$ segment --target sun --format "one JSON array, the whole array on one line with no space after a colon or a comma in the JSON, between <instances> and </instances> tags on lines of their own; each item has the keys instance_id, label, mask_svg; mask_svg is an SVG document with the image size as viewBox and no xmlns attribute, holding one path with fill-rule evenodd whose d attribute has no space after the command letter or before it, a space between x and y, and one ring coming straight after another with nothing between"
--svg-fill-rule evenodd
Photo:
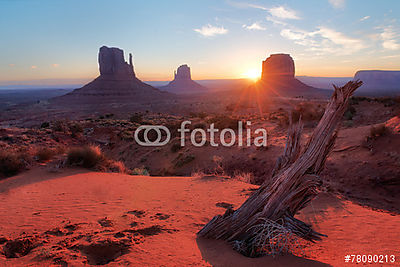
<instances>
[{"instance_id":1,"label":"sun","mask_svg":"<svg viewBox=\"0 0 400 267\"><path fill-rule=\"evenodd\" d=\"M261 74L259 70L257 69L250 69L243 73L243 75L244 77L250 79L254 81L256 81L260 78Z\"/></svg>"}]
</instances>

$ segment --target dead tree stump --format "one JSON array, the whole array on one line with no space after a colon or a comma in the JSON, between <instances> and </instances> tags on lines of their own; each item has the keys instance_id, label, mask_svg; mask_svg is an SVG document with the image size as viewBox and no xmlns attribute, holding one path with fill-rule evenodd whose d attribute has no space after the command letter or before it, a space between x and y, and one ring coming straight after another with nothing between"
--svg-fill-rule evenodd
<instances>
[{"instance_id":1,"label":"dead tree stump","mask_svg":"<svg viewBox=\"0 0 400 267\"><path fill-rule=\"evenodd\" d=\"M324 114L305 147L301 148L300 141L303 126L300 121L296 124L289 127L286 145L283 155L278 158L270 181L265 181L237 210L228 212L223 215L217 215L197 233L199 237L224 240L234 244L240 244L242 253L252 257L262 255L260 251L264 248L257 247L255 243L259 244L260 232L258 225L266 221L276 223L297 236L312 242L320 240L323 235L313 230L311 226L295 218L295 214L304 207L317 195L317 191L321 181L318 176L323 169L325 161L335 142L338 127L348 104L348 100L355 90L362 85L362 81L351 81L342 87L334 86L335 90L327 106Z\"/></svg>"}]
</instances>

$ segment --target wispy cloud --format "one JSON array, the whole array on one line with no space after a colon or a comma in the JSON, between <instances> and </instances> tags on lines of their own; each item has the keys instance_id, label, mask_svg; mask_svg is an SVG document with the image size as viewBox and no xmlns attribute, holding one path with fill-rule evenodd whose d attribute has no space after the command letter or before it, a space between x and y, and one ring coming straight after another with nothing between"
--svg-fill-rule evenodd
<instances>
[{"instance_id":1,"label":"wispy cloud","mask_svg":"<svg viewBox=\"0 0 400 267\"><path fill-rule=\"evenodd\" d=\"M9 67L15 67L15 64L9 64Z\"/></svg>"},{"instance_id":2,"label":"wispy cloud","mask_svg":"<svg viewBox=\"0 0 400 267\"><path fill-rule=\"evenodd\" d=\"M341 54L345 55L356 52L366 47L364 41L360 39L350 37L342 33L330 28L320 26L314 31L306 31L298 29L288 29L288 28L281 30L281 36L290 40L294 41L294 43L304 46L308 48L308 50L316 52L320 54L328 53Z\"/></svg>"},{"instance_id":3,"label":"wispy cloud","mask_svg":"<svg viewBox=\"0 0 400 267\"><path fill-rule=\"evenodd\" d=\"M213 26L209 24L203 26L199 29L194 29L195 32L197 32L206 37L211 37L216 35L220 35L228 33L228 30L223 27L224 26L219 27L217 26Z\"/></svg>"},{"instance_id":4,"label":"wispy cloud","mask_svg":"<svg viewBox=\"0 0 400 267\"><path fill-rule=\"evenodd\" d=\"M242 25L242 27L248 30L258 30L262 31L267 29L266 28L262 26L257 22L252 23L254 24L248 25Z\"/></svg>"},{"instance_id":5,"label":"wispy cloud","mask_svg":"<svg viewBox=\"0 0 400 267\"><path fill-rule=\"evenodd\" d=\"M230 1L229 0L226 2L232 6L239 8L243 8L243 9L247 8L251 8L263 10L268 10L267 8L261 5L246 2L242 2Z\"/></svg>"},{"instance_id":6,"label":"wispy cloud","mask_svg":"<svg viewBox=\"0 0 400 267\"><path fill-rule=\"evenodd\" d=\"M269 13L274 17L282 19L295 19L297 20L301 18L298 16L296 11L286 8L283 6L277 6L279 7L275 7L268 9Z\"/></svg>"},{"instance_id":7,"label":"wispy cloud","mask_svg":"<svg viewBox=\"0 0 400 267\"><path fill-rule=\"evenodd\" d=\"M358 21L364 21L369 19L371 17L369 16L365 16Z\"/></svg>"},{"instance_id":8,"label":"wispy cloud","mask_svg":"<svg viewBox=\"0 0 400 267\"><path fill-rule=\"evenodd\" d=\"M382 44L383 48L390 50L396 50L400 49L399 38L400 40L400 35L394 31L393 27L386 27L380 35L381 41L382 39Z\"/></svg>"},{"instance_id":9,"label":"wispy cloud","mask_svg":"<svg viewBox=\"0 0 400 267\"><path fill-rule=\"evenodd\" d=\"M31 68L32 69L37 69L37 66L36 65L32 65Z\"/></svg>"},{"instance_id":10,"label":"wispy cloud","mask_svg":"<svg viewBox=\"0 0 400 267\"><path fill-rule=\"evenodd\" d=\"M51 65L53 66L52 67L56 68L59 67L59 64L55 63Z\"/></svg>"},{"instance_id":11,"label":"wispy cloud","mask_svg":"<svg viewBox=\"0 0 400 267\"><path fill-rule=\"evenodd\" d=\"M329 0L329 3L335 8L343 8L345 5L345 0Z\"/></svg>"}]
</instances>

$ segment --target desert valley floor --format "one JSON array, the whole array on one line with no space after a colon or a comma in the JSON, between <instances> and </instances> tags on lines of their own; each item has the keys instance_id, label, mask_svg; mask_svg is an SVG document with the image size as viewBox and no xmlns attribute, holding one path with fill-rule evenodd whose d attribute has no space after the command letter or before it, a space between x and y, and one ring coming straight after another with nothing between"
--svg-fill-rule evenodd
<instances>
[{"instance_id":1,"label":"desert valley floor","mask_svg":"<svg viewBox=\"0 0 400 267\"><path fill-rule=\"evenodd\" d=\"M34 266L98 264L133 266L305 266L344 266L344 255L349 254L400 254L400 248L389 244L396 244L400 238L398 217L385 212L375 211L336 197L328 193L320 194L298 217L313 224L316 230L329 236L321 242L310 244L300 252L302 257L290 256L247 258L234 251L222 241L196 239L196 232L215 215L223 213L226 207L231 205L236 209L257 186L224 177L207 176L203 177L154 177L90 172L80 169L74 169L59 173L50 173L43 166L23 174L0 182L0 215L2 222L0 226L1 240L10 239L25 238L29 254L20 258L6 258L3 254L0 258L0 266Z\"/></svg>"}]
</instances>

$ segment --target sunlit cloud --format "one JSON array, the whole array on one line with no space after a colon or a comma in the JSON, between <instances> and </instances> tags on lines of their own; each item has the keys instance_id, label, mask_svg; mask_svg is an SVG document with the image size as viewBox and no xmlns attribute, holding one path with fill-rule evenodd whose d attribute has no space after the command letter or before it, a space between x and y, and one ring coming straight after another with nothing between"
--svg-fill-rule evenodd
<instances>
[{"instance_id":1,"label":"sunlit cloud","mask_svg":"<svg viewBox=\"0 0 400 267\"><path fill-rule=\"evenodd\" d=\"M262 26L257 22L252 23L254 24L248 25L242 25L242 27L248 30L258 30L262 31L267 29L266 28Z\"/></svg>"},{"instance_id":2,"label":"sunlit cloud","mask_svg":"<svg viewBox=\"0 0 400 267\"><path fill-rule=\"evenodd\" d=\"M369 19L371 17L369 16L364 16L364 17L360 19L360 21L364 21Z\"/></svg>"},{"instance_id":3,"label":"sunlit cloud","mask_svg":"<svg viewBox=\"0 0 400 267\"><path fill-rule=\"evenodd\" d=\"M277 6L279 7L275 7L268 9L269 13L274 17L282 19L295 19L297 20L301 18L298 16L296 11L286 8L282 6Z\"/></svg>"},{"instance_id":4,"label":"sunlit cloud","mask_svg":"<svg viewBox=\"0 0 400 267\"><path fill-rule=\"evenodd\" d=\"M211 37L217 35L222 35L228 33L228 30L226 29L222 26L221 27L213 26L209 24L208 24L198 29L194 29L195 32L197 32L206 37Z\"/></svg>"},{"instance_id":5,"label":"sunlit cloud","mask_svg":"<svg viewBox=\"0 0 400 267\"><path fill-rule=\"evenodd\" d=\"M386 27L388 28L384 28L382 33L380 35L382 42L383 49L384 48L390 50L396 50L400 49L400 46L399 41L400 37L393 29L393 27Z\"/></svg>"},{"instance_id":6,"label":"sunlit cloud","mask_svg":"<svg viewBox=\"0 0 400 267\"><path fill-rule=\"evenodd\" d=\"M15 64L9 64L9 67L15 67Z\"/></svg>"},{"instance_id":7,"label":"sunlit cloud","mask_svg":"<svg viewBox=\"0 0 400 267\"><path fill-rule=\"evenodd\" d=\"M31 68L32 69L37 69L37 66L36 65L32 65Z\"/></svg>"},{"instance_id":8,"label":"sunlit cloud","mask_svg":"<svg viewBox=\"0 0 400 267\"><path fill-rule=\"evenodd\" d=\"M315 31L306 31L299 29L284 29L280 31L281 36L287 39L294 41L294 43L307 47L308 50L313 51L320 54L330 53L339 54L348 54L356 52L362 49L367 48L363 40L350 37L344 34L333 29L321 26Z\"/></svg>"},{"instance_id":9,"label":"sunlit cloud","mask_svg":"<svg viewBox=\"0 0 400 267\"><path fill-rule=\"evenodd\" d=\"M53 66L52 67L56 68L59 67L59 64L55 63L51 65Z\"/></svg>"},{"instance_id":10,"label":"sunlit cloud","mask_svg":"<svg viewBox=\"0 0 400 267\"><path fill-rule=\"evenodd\" d=\"M329 0L329 3L335 8L343 8L345 5L345 0Z\"/></svg>"}]
</instances>

